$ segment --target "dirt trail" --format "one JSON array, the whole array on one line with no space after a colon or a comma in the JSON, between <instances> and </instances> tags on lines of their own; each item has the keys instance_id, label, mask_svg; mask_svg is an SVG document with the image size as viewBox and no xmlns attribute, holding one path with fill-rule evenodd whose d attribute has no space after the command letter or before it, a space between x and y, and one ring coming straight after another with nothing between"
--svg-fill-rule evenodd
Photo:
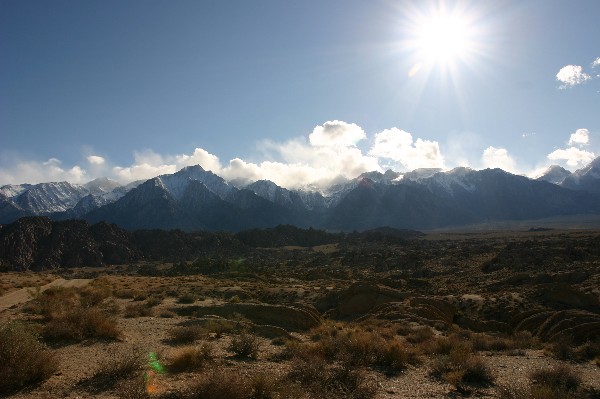
<instances>
[{"instance_id":1,"label":"dirt trail","mask_svg":"<svg viewBox=\"0 0 600 399\"><path fill-rule=\"evenodd\" d=\"M0 297L0 312L4 311L12 306L26 302L32 299L31 293L35 293L37 289L36 287L26 287L9 293ZM40 290L42 292L52 287L82 287L90 283L93 279L75 279L67 280L59 278L41 287Z\"/></svg>"}]
</instances>

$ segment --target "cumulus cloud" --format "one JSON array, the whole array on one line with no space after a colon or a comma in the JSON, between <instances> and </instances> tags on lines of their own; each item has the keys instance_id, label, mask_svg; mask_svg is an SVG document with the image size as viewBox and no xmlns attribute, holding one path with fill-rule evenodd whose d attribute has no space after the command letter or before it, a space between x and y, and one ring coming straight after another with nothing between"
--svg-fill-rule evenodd
<instances>
[{"instance_id":1,"label":"cumulus cloud","mask_svg":"<svg viewBox=\"0 0 600 399\"><path fill-rule=\"evenodd\" d=\"M582 66L572 65L567 65L560 69L560 70L556 75L556 80L561 83L560 88L564 89L576 86L581 84L590 79L592 79L590 75L584 72Z\"/></svg>"},{"instance_id":2,"label":"cumulus cloud","mask_svg":"<svg viewBox=\"0 0 600 399\"><path fill-rule=\"evenodd\" d=\"M388 159L405 169L411 170L419 168L444 168L445 164L444 159L441 153L438 142L434 141L424 140L419 138L415 141L410 133L397 128L391 128L375 134L375 139L374 144L368 154L375 157Z\"/></svg>"},{"instance_id":3,"label":"cumulus cloud","mask_svg":"<svg viewBox=\"0 0 600 399\"><path fill-rule=\"evenodd\" d=\"M11 167L0 169L0 182L5 182L10 184L29 183L35 184L45 182L68 181L74 183L83 183L89 180L85 169L77 165L69 168L63 166L61 161L55 157L42 162L17 160Z\"/></svg>"},{"instance_id":4,"label":"cumulus cloud","mask_svg":"<svg viewBox=\"0 0 600 399\"><path fill-rule=\"evenodd\" d=\"M366 135L362 128L353 123L348 123L341 121L335 120L326 122L322 125L316 126L313 131L309 136L310 143L314 146L327 146L346 147L355 146L360 141L366 138Z\"/></svg>"},{"instance_id":5,"label":"cumulus cloud","mask_svg":"<svg viewBox=\"0 0 600 399\"><path fill-rule=\"evenodd\" d=\"M0 183L37 182L60 180L82 183L101 176L109 177L124 183L152 178L164 174L172 174L184 167L197 164L228 180L246 182L267 179L287 188L311 187L317 189L323 189L334 183L353 178L365 172L385 170L382 166L405 170L428 167L445 168L445 163L438 142L415 138L409 133L397 128L388 129L374 135L374 142L367 154L357 145L368 137L363 129L356 124L335 120L315 126L309 134L281 142L266 140L258 144L263 153L264 160L254 161L236 158L224 163L218 157L202 148L195 148L192 153L168 155L148 149L133 152L133 161L128 165L114 165L109 159L96 155L90 148L82 160L83 168L77 165L70 168L64 167L58 159L51 159L45 162L13 162L8 169L0 167Z\"/></svg>"},{"instance_id":6,"label":"cumulus cloud","mask_svg":"<svg viewBox=\"0 0 600 399\"><path fill-rule=\"evenodd\" d=\"M592 63L592 68L595 68L600 66L600 57L597 57Z\"/></svg>"},{"instance_id":7,"label":"cumulus cloud","mask_svg":"<svg viewBox=\"0 0 600 399\"><path fill-rule=\"evenodd\" d=\"M105 163L105 158L95 155L91 155L86 158L89 164L90 163L92 165L104 165Z\"/></svg>"},{"instance_id":8,"label":"cumulus cloud","mask_svg":"<svg viewBox=\"0 0 600 399\"><path fill-rule=\"evenodd\" d=\"M490 146L484 150L482 156L482 163L484 167L489 168L500 168L506 171L513 173L517 173L516 163L514 159L509 155L508 151L504 148L498 148Z\"/></svg>"},{"instance_id":9,"label":"cumulus cloud","mask_svg":"<svg viewBox=\"0 0 600 399\"><path fill-rule=\"evenodd\" d=\"M596 156L594 152L582 149L590 143L590 133L588 129L580 128L570 135L568 143L569 148L557 149L546 156L550 161L562 161L571 167L577 167L582 166L592 161Z\"/></svg>"},{"instance_id":10,"label":"cumulus cloud","mask_svg":"<svg viewBox=\"0 0 600 399\"><path fill-rule=\"evenodd\" d=\"M584 150L574 147L570 147L565 149L558 149L554 151L546 156L551 160L561 160L566 162L566 164L572 167L582 166L590 162L595 159L596 155L592 152Z\"/></svg>"},{"instance_id":11,"label":"cumulus cloud","mask_svg":"<svg viewBox=\"0 0 600 399\"><path fill-rule=\"evenodd\" d=\"M585 129L581 128L583 129L578 129L572 134L571 135L568 144L571 145L587 145L589 140L589 133L588 129Z\"/></svg>"}]
</instances>

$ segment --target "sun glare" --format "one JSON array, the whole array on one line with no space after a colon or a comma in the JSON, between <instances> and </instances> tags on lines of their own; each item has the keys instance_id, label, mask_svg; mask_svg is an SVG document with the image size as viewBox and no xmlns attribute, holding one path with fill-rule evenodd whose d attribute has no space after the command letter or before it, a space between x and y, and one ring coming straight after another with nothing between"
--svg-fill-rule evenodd
<instances>
[{"instance_id":1,"label":"sun glare","mask_svg":"<svg viewBox=\"0 0 600 399\"><path fill-rule=\"evenodd\" d=\"M436 8L412 9L407 16L408 22L405 26L403 47L410 52L413 59L413 66L408 75L413 77L422 67L431 68L438 67L455 70L459 64L469 64L481 49L482 33L476 23L477 15L467 9L460 8L450 9L441 4Z\"/></svg>"},{"instance_id":2,"label":"sun glare","mask_svg":"<svg viewBox=\"0 0 600 399\"><path fill-rule=\"evenodd\" d=\"M467 50L469 42L468 30L465 21L456 16L448 15L436 15L423 22L422 26L420 26L416 35L416 45L418 49L428 60L439 61L450 61L455 58L460 58L464 56Z\"/></svg>"}]
</instances>

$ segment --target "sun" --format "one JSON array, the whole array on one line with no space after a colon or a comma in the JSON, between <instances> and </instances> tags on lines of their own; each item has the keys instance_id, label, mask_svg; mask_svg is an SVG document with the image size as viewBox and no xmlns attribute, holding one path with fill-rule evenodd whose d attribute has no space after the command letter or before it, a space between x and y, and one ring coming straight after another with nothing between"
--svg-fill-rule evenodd
<instances>
[{"instance_id":1,"label":"sun","mask_svg":"<svg viewBox=\"0 0 600 399\"><path fill-rule=\"evenodd\" d=\"M444 69L455 69L461 64L471 63L475 57L481 53L482 48L483 36L481 28L478 24L478 15L472 10L465 8L449 8L444 6L445 2L440 2L437 7L411 9L407 17L408 23L404 24L404 34L403 49L410 53L414 63L412 73L425 66L429 68L440 67Z\"/></svg>"},{"instance_id":2,"label":"sun","mask_svg":"<svg viewBox=\"0 0 600 399\"><path fill-rule=\"evenodd\" d=\"M471 39L468 27L466 20L455 15L438 14L430 17L423 20L416 32L415 39L415 45L418 51L425 60L435 62L439 61L448 62L463 58L468 52Z\"/></svg>"}]
</instances>

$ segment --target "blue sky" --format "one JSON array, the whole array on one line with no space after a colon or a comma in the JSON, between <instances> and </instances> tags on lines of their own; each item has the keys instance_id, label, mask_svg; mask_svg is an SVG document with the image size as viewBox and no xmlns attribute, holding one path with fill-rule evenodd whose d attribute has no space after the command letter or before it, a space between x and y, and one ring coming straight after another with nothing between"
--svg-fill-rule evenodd
<instances>
[{"instance_id":1,"label":"blue sky","mask_svg":"<svg viewBox=\"0 0 600 399\"><path fill-rule=\"evenodd\" d=\"M600 154L600 2L595 0L503 1L289 1L55 1L0 0L0 184L65 180L79 183L104 175L124 182L170 172L196 162L228 179L269 179L288 187L310 184L326 185L340 175L351 178L366 170L409 170L419 167L501 167L515 173L533 174L553 163L575 170ZM422 33L438 18L451 21L461 31Z\"/></svg>"}]
</instances>

